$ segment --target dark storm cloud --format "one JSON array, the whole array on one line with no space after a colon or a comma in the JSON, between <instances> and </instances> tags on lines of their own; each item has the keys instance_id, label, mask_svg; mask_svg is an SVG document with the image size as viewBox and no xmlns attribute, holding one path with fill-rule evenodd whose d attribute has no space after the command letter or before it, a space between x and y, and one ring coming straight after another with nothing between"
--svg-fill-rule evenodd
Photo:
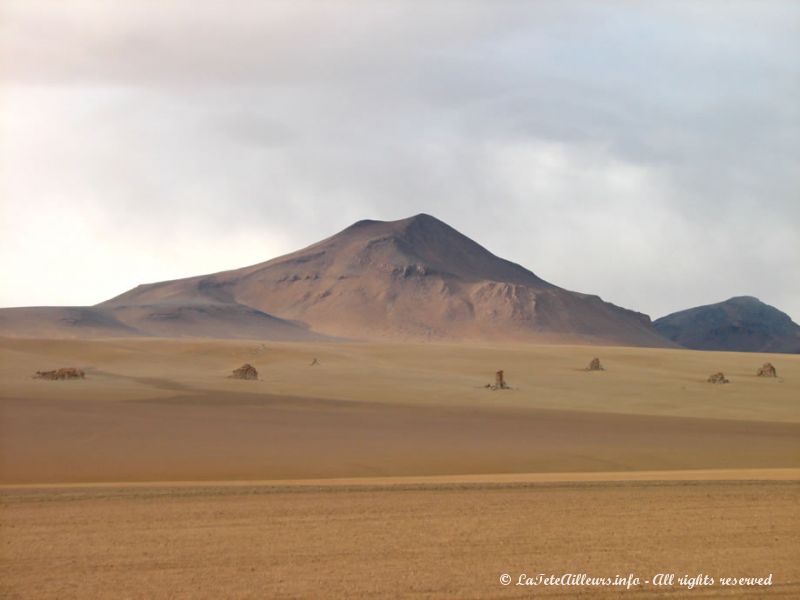
<instances>
[{"instance_id":1,"label":"dark storm cloud","mask_svg":"<svg viewBox=\"0 0 800 600\"><path fill-rule=\"evenodd\" d=\"M361 218L400 218L420 211L435 214L501 255L520 262L550 281L656 315L738 294L755 294L800 318L800 198L800 42L800 8L792 3L517 2L285 2L237 4L209 2L11 3L4 8L2 84L5 95L5 207L19 225L4 233L9 257L25 251L29 264L8 269L18 273L54 258L30 246L48 227L41 208L76 207L67 215L84 234L70 240L70 259L91 257L100 243L119 265L137 265L83 287L81 301L98 300L139 282L256 262L316 240ZM31 290L21 283L3 304L76 302L54 284ZM50 224L63 237L62 221Z\"/></svg>"}]
</instances>

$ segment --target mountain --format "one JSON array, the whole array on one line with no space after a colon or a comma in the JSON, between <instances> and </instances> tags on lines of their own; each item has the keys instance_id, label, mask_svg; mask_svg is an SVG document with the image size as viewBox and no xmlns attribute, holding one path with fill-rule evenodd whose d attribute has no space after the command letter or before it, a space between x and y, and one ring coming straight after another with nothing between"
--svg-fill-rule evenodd
<instances>
[{"instance_id":1,"label":"mountain","mask_svg":"<svg viewBox=\"0 0 800 600\"><path fill-rule=\"evenodd\" d=\"M723 302L693 308L674 313L656 320L654 324L657 330L668 339L682 346L693 349L752 352L800 353L800 327L785 313L753 297L742 296L732 298Z\"/></svg>"},{"instance_id":2,"label":"mountain","mask_svg":"<svg viewBox=\"0 0 800 600\"><path fill-rule=\"evenodd\" d=\"M145 307L242 306L327 335L360 339L445 339L591 342L643 346L671 346L654 329L648 316L602 301L600 297L568 291L542 280L529 270L498 257L448 225L429 215L422 214L400 221L360 221L333 236L294 253L245 268L213 274L139 286L97 306L129 326L140 327L139 321L122 318ZM168 333L190 331L194 325L180 323Z\"/></svg>"}]
</instances>

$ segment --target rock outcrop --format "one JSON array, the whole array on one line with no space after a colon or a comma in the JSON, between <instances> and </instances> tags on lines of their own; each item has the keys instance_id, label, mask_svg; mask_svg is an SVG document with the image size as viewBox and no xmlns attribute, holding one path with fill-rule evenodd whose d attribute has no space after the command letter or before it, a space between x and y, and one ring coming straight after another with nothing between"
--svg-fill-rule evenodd
<instances>
[{"instance_id":1,"label":"rock outcrop","mask_svg":"<svg viewBox=\"0 0 800 600\"><path fill-rule=\"evenodd\" d=\"M707 382L714 384L724 384L729 383L729 381L722 372L718 372L713 374L708 378Z\"/></svg>"},{"instance_id":2,"label":"rock outcrop","mask_svg":"<svg viewBox=\"0 0 800 600\"><path fill-rule=\"evenodd\" d=\"M591 361L588 367L587 368L588 371L601 371L605 370L603 366L601 364L599 358L595 357Z\"/></svg>"},{"instance_id":3,"label":"rock outcrop","mask_svg":"<svg viewBox=\"0 0 800 600\"><path fill-rule=\"evenodd\" d=\"M494 384L487 384L486 387L492 390L501 390L510 389L505 380L503 370L498 370L495 374L495 380Z\"/></svg>"},{"instance_id":4,"label":"rock outcrop","mask_svg":"<svg viewBox=\"0 0 800 600\"><path fill-rule=\"evenodd\" d=\"M775 367L769 362L763 364L763 366L759 368L757 372L757 376L762 377L777 377L777 373Z\"/></svg>"},{"instance_id":5,"label":"rock outcrop","mask_svg":"<svg viewBox=\"0 0 800 600\"><path fill-rule=\"evenodd\" d=\"M258 380L258 372L252 365L248 364L244 364L244 365L236 369L232 373L231 378L247 380Z\"/></svg>"},{"instance_id":6,"label":"rock outcrop","mask_svg":"<svg viewBox=\"0 0 800 600\"><path fill-rule=\"evenodd\" d=\"M54 380L85 379L85 374L83 370L75 368L60 368L56 370L46 371L37 371L34 377L43 379Z\"/></svg>"}]
</instances>

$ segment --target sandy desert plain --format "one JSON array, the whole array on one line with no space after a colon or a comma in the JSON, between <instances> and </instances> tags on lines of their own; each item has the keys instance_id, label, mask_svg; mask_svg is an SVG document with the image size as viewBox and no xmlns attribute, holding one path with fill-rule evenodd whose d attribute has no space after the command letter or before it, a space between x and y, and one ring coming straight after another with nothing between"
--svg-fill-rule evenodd
<instances>
[{"instance_id":1,"label":"sandy desert plain","mask_svg":"<svg viewBox=\"0 0 800 600\"><path fill-rule=\"evenodd\" d=\"M0 338L0 560L0 598L343 598L366 597L474 598L591 597L800 597L800 356L594 346L364 343L264 343L260 341L168 339L54 340ZM519 575L639 576L634 587L517 586ZM657 586L644 583L659 573L717 578L713 586ZM35 371L66 366L84 368L86 380L48 381L31 378ZM720 586L719 577L762 577L772 574L771 587ZM246 361L259 369L259 381L233 380L228 373ZM492 391L484 387L502 367L512 390ZM755 371L767 359L777 366L778 379L757 378ZM727 386L706 383L708 374L721 370L732 380ZM605 372L583 370L593 356L601 357Z\"/></svg>"}]
</instances>

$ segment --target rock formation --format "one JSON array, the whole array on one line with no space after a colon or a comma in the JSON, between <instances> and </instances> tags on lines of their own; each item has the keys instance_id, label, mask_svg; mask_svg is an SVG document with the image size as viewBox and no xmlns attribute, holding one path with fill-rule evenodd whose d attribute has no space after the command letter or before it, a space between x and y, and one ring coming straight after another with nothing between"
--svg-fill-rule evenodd
<instances>
[{"instance_id":1,"label":"rock formation","mask_svg":"<svg viewBox=\"0 0 800 600\"><path fill-rule=\"evenodd\" d=\"M504 379L504 370L500 370L496 372L495 379L495 386L499 389L504 389L508 387Z\"/></svg>"},{"instance_id":2,"label":"rock formation","mask_svg":"<svg viewBox=\"0 0 800 600\"><path fill-rule=\"evenodd\" d=\"M494 384L487 384L486 387L492 390L499 390L510 389L506 382L504 378L504 370L498 370L495 375L495 380Z\"/></svg>"},{"instance_id":3,"label":"rock formation","mask_svg":"<svg viewBox=\"0 0 800 600\"><path fill-rule=\"evenodd\" d=\"M763 366L759 368L757 372L757 376L762 377L777 377L777 373L775 367L769 362L763 364Z\"/></svg>"},{"instance_id":4,"label":"rock formation","mask_svg":"<svg viewBox=\"0 0 800 600\"><path fill-rule=\"evenodd\" d=\"M587 368L588 371L601 371L605 370L602 366L600 362L599 358L595 357L591 361L588 367Z\"/></svg>"},{"instance_id":5,"label":"rock formation","mask_svg":"<svg viewBox=\"0 0 800 600\"><path fill-rule=\"evenodd\" d=\"M248 364L244 364L244 365L236 369L232 373L231 378L249 380L254 380L258 379L258 372L252 365Z\"/></svg>"},{"instance_id":6,"label":"rock formation","mask_svg":"<svg viewBox=\"0 0 800 600\"><path fill-rule=\"evenodd\" d=\"M83 370L75 368L60 368L56 370L46 371L37 371L34 377L51 380L83 379L85 378L85 374Z\"/></svg>"},{"instance_id":7,"label":"rock formation","mask_svg":"<svg viewBox=\"0 0 800 600\"><path fill-rule=\"evenodd\" d=\"M713 374L709 377L707 381L714 384L722 384L729 383L729 381L722 372L718 372Z\"/></svg>"}]
</instances>

